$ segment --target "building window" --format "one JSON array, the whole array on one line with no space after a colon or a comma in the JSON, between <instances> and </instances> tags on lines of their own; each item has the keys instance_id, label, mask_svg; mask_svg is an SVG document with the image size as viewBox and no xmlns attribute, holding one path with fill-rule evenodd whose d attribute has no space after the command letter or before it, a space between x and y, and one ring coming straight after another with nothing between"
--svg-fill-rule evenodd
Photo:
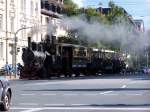
<instances>
[{"instance_id":1,"label":"building window","mask_svg":"<svg viewBox=\"0 0 150 112\"><path fill-rule=\"evenodd\" d=\"M56 7L53 3L52 5L52 11L55 12L56 12Z\"/></svg>"},{"instance_id":2,"label":"building window","mask_svg":"<svg viewBox=\"0 0 150 112\"><path fill-rule=\"evenodd\" d=\"M38 33L36 33L36 41L38 41Z\"/></svg>"},{"instance_id":3,"label":"building window","mask_svg":"<svg viewBox=\"0 0 150 112\"><path fill-rule=\"evenodd\" d=\"M14 3L14 0L11 0L11 3Z\"/></svg>"},{"instance_id":4,"label":"building window","mask_svg":"<svg viewBox=\"0 0 150 112\"><path fill-rule=\"evenodd\" d=\"M47 17L45 18L46 24L49 23L49 17Z\"/></svg>"},{"instance_id":5,"label":"building window","mask_svg":"<svg viewBox=\"0 0 150 112\"><path fill-rule=\"evenodd\" d=\"M57 13L59 13L60 15L61 11L61 9L58 5L57 9Z\"/></svg>"},{"instance_id":6,"label":"building window","mask_svg":"<svg viewBox=\"0 0 150 112\"><path fill-rule=\"evenodd\" d=\"M4 15L0 14L0 30L4 29L3 28L3 16Z\"/></svg>"},{"instance_id":7,"label":"building window","mask_svg":"<svg viewBox=\"0 0 150 112\"><path fill-rule=\"evenodd\" d=\"M10 21L11 32L14 32L14 18L11 18Z\"/></svg>"},{"instance_id":8,"label":"building window","mask_svg":"<svg viewBox=\"0 0 150 112\"><path fill-rule=\"evenodd\" d=\"M0 58L3 58L3 42L0 42L0 50L1 48L0 53Z\"/></svg>"},{"instance_id":9,"label":"building window","mask_svg":"<svg viewBox=\"0 0 150 112\"><path fill-rule=\"evenodd\" d=\"M33 7L33 1L31 1L30 4L30 13L32 17L33 15L33 10L34 12Z\"/></svg>"},{"instance_id":10,"label":"building window","mask_svg":"<svg viewBox=\"0 0 150 112\"><path fill-rule=\"evenodd\" d=\"M22 29L21 34L22 39L24 39L25 35L25 30L23 30ZM21 25L21 28L25 28L26 26L25 25Z\"/></svg>"},{"instance_id":11,"label":"building window","mask_svg":"<svg viewBox=\"0 0 150 112\"><path fill-rule=\"evenodd\" d=\"M3 0L0 0L0 3L3 3Z\"/></svg>"},{"instance_id":12,"label":"building window","mask_svg":"<svg viewBox=\"0 0 150 112\"><path fill-rule=\"evenodd\" d=\"M36 15L38 15L38 3L36 1L35 8Z\"/></svg>"},{"instance_id":13,"label":"building window","mask_svg":"<svg viewBox=\"0 0 150 112\"><path fill-rule=\"evenodd\" d=\"M26 6L26 0L21 0L21 5L20 3L21 9L24 13L25 12Z\"/></svg>"},{"instance_id":14,"label":"building window","mask_svg":"<svg viewBox=\"0 0 150 112\"><path fill-rule=\"evenodd\" d=\"M46 2L45 0L45 6L44 6L46 10L50 10L50 5L47 0Z\"/></svg>"}]
</instances>

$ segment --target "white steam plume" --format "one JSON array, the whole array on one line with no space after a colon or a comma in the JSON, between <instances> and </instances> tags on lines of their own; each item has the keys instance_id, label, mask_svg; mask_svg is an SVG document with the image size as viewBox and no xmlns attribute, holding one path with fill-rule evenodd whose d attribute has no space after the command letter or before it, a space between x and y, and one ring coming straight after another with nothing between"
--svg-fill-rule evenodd
<instances>
[{"instance_id":1,"label":"white steam plume","mask_svg":"<svg viewBox=\"0 0 150 112\"><path fill-rule=\"evenodd\" d=\"M86 17L78 16L80 17L63 18L62 21L61 25L64 27L68 27L71 30L78 30L78 34L81 35L85 36L89 41L99 41L112 42L116 41L116 40L120 42L123 48L124 49L128 49L136 51L138 51L145 48L145 46L149 45L150 39L148 38L149 36L144 33L136 33L132 30L134 29L129 28L129 24L126 24L126 22L122 22L118 24L115 24L111 26L105 25L101 23L96 21L89 22L84 18ZM128 48L125 48L126 47Z\"/></svg>"}]
</instances>

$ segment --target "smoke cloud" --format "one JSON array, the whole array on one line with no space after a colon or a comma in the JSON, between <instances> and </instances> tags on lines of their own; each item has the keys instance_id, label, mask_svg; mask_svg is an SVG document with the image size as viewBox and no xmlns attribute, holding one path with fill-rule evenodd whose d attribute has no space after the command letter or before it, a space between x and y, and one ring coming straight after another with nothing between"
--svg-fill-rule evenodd
<instances>
[{"instance_id":1,"label":"smoke cloud","mask_svg":"<svg viewBox=\"0 0 150 112\"><path fill-rule=\"evenodd\" d=\"M70 30L78 30L78 35L81 35L87 38L88 41L93 42L102 41L106 42L111 43L116 41L120 43L122 47L121 49L124 50L137 51L142 50L147 46L148 46L150 41L149 36L146 32L144 33L135 32L134 28L130 28L130 25L123 21L117 24L110 25L106 25L95 20L93 21L87 21L84 16L80 16L76 17L69 17L71 18L66 17L62 19L61 26L66 27ZM121 19L123 18L118 18L118 20Z\"/></svg>"}]
</instances>

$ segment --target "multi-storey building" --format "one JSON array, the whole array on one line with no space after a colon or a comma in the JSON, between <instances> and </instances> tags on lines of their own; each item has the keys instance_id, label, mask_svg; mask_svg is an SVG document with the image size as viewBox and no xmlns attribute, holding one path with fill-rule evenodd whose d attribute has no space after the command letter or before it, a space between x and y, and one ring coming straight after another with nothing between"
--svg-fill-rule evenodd
<instances>
[{"instance_id":1,"label":"multi-storey building","mask_svg":"<svg viewBox=\"0 0 150 112\"><path fill-rule=\"evenodd\" d=\"M43 25L47 25L48 23L48 27L46 32L44 33L42 33L42 38L43 38L48 34L49 36L54 35L58 38L59 37L66 35L66 32L62 26L60 26L61 19L62 15L63 5L63 0L42 0L41 3L41 24Z\"/></svg>"},{"instance_id":2,"label":"multi-storey building","mask_svg":"<svg viewBox=\"0 0 150 112\"><path fill-rule=\"evenodd\" d=\"M39 0L0 0L0 40L0 67L4 65L7 61L10 64L14 64L15 58L14 50L15 42L15 33L20 29L16 36L17 36L16 43L17 41L17 48L19 52L17 54L17 62L21 62L21 48L27 45L27 35L30 34L34 35L33 37L32 39L36 41L40 41L41 37L39 33L37 32L34 34L33 33L30 27L37 25L41 22L41 1ZM24 28L26 29L21 29Z\"/></svg>"},{"instance_id":3,"label":"multi-storey building","mask_svg":"<svg viewBox=\"0 0 150 112\"><path fill-rule=\"evenodd\" d=\"M135 28L136 32L141 32L141 33L145 31L144 25L144 21L140 19L136 19L135 21L134 19Z\"/></svg>"}]
</instances>

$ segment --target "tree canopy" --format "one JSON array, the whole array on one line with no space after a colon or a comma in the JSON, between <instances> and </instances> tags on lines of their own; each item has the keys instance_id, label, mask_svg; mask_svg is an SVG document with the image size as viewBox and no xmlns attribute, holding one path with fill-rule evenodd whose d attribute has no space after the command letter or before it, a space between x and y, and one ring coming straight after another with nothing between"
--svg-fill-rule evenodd
<instances>
[{"instance_id":1,"label":"tree canopy","mask_svg":"<svg viewBox=\"0 0 150 112\"><path fill-rule=\"evenodd\" d=\"M130 23L129 16L125 10L121 7L116 5L116 4L113 3L115 2L110 1L108 5L109 5L110 10L108 14L106 15L101 14L101 13L96 11L96 9L91 7L89 8L83 9L85 8L78 8L78 6L71 0L64 0L64 14L70 17L71 16L77 16L83 14L84 14L87 19L89 22L95 20L98 22L98 21L104 24L111 25L121 23L123 21L127 21L125 22ZM120 45L119 42L106 43L101 41L93 43L89 43L89 46L93 46L103 48L109 48L114 50L118 50L120 49ZM68 36L69 38L69 40L64 40L67 42L79 43L83 44L85 40L86 45L87 43L86 38L83 39L83 36L81 41L80 37L77 38L79 39L75 39L75 36L71 35L72 31L70 31ZM102 4L103 3L98 4L101 6ZM72 32L75 33L77 32ZM72 38L73 40L70 39ZM61 41L63 41L62 39Z\"/></svg>"}]
</instances>

